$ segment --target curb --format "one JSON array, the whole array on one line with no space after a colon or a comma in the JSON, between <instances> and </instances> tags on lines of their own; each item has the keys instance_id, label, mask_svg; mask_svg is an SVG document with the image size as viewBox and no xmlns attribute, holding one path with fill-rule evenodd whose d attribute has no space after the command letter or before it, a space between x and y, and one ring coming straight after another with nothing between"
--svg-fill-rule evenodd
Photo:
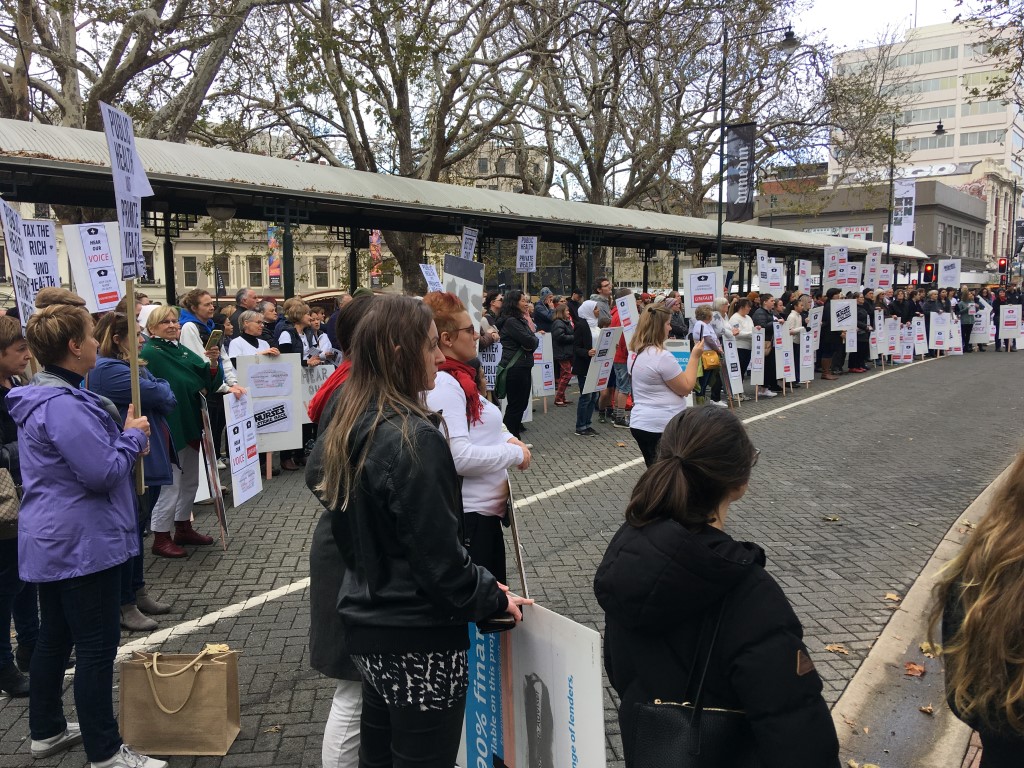
<instances>
[{"instance_id":1,"label":"curb","mask_svg":"<svg viewBox=\"0 0 1024 768\"><path fill-rule=\"evenodd\" d=\"M968 534L960 522L966 518L975 523L984 516L995 492L1009 474L1011 464L957 517L935 550L832 710L833 719L840 741L841 755L852 763L874 762L886 768L880 759L867 759L869 752L890 754L890 749L882 749L886 740L913 741L911 762L900 762L900 768L947 768L961 765L969 745L972 729L955 717L945 704L941 664L937 659L929 665L930 683L935 699L933 717L916 714L917 701L905 701L907 691L903 690L903 664L907 659L919 660L918 644L926 640L928 614L931 603L931 592L937 572L958 554ZM889 730L887 735L880 734L902 718L912 721L913 732L899 737L897 730ZM873 733L861 726L866 722L884 724Z\"/></svg>"}]
</instances>

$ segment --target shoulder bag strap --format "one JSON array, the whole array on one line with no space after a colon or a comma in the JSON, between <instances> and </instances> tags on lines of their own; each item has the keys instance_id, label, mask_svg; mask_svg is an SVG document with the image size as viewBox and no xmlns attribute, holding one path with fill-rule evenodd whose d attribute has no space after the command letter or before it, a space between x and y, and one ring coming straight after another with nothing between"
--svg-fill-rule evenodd
<instances>
[{"instance_id":1,"label":"shoulder bag strap","mask_svg":"<svg viewBox=\"0 0 1024 768\"><path fill-rule=\"evenodd\" d=\"M696 692L692 697L693 711L691 715L691 727L697 725L703 708L704 689L706 677L728 598L724 598L714 620L714 624L710 634L710 640L704 657ZM696 658L689 675L686 687L686 696L689 700L694 676L700 661L700 650L709 628L711 616L708 616L703 624L698 642Z\"/></svg>"}]
</instances>

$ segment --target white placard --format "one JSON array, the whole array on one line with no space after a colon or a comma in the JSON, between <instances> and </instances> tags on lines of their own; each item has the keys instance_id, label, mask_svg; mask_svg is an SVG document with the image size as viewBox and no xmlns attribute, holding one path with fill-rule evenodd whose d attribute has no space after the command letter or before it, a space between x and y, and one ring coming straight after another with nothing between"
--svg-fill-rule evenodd
<instances>
[{"instance_id":1,"label":"white placard","mask_svg":"<svg viewBox=\"0 0 1024 768\"><path fill-rule=\"evenodd\" d=\"M727 335L723 339L723 344L724 360L726 367L731 391L734 396L743 393L743 373L740 367L740 362L734 337Z\"/></svg>"},{"instance_id":2,"label":"white placard","mask_svg":"<svg viewBox=\"0 0 1024 768\"><path fill-rule=\"evenodd\" d=\"M599 330L595 342L595 355L591 359L583 389L581 394L588 394L606 389L611 375L615 348L622 333L622 327L610 327Z\"/></svg>"},{"instance_id":3,"label":"white placard","mask_svg":"<svg viewBox=\"0 0 1024 768\"><path fill-rule=\"evenodd\" d=\"M257 432L258 447L260 452L288 450L302 448L302 428L304 421L303 388L297 384L302 378L301 356L297 352L272 357L264 355L254 356L241 356L236 359L236 368L240 384L246 387L251 397Z\"/></svg>"},{"instance_id":4,"label":"white placard","mask_svg":"<svg viewBox=\"0 0 1024 768\"><path fill-rule=\"evenodd\" d=\"M722 266L698 269L683 269L683 283L685 287L684 302L684 315L689 318L695 318L695 308L704 304L712 304L714 299L721 296L724 284L724 274Z\"/></svg>"},{"instance_id":5,"label":"white placard","mask_svg":"<svg viewBox=\"0 0 1024 768\"><path fill-rule=\"evenodd\" d=\"M231 394L224 396L226 419L226 431L232 486L232 503L236 507L262 492L262 482L258 452L256 425L251 398L247 393L238 398Z\"/></svg>"},{"instance_id":6,"label":"white placard","mask_svg":"<svg viewBox=\"0 0 1024 768\"><path fill-rule=\"evenodd\" d=\"M945 313L939 313L931 312L929 320L929 334L928 345L929 349L940 350L948 350L950 334L950 316Z\"/></svg>"},{"instance_id":7,"label":"white placard","mask_svg":"<svg viewBox=\"0 0 1024 768\"><path fill-rule=\"evenodd\" d=\"M928 341L926 335L926 325L923 317L914 317L912 320L914 351L914 355L925 355L928 351Z\"/></svg>"},{"instance_id":8,"label":"white placard","mask_svg":"<svg viewBox=\"0 0 1024 768\"><path fill-rule=\"evenodd\" d=\"M555 393L556 389L555 376L555 366L553 356L553 341L550 333L538 334L538 347L533 351L534 365L531 372L532 377L533 395L537 397L542 397ZM532 411L532 402L529 407Z\"/></svg>"},{"instance_id":9,"label":"white placard","mask_svg":"<svg viewBox=\"0 0 1024 768\"><path fill-rule=\"evenodd\" d=\"M884 328L885 332L884 341L885 346L883 354L892 356L897 355L899 351L900 335L900 325L899 318L893 317L885 319Z\"/></svg>"},{"instance_id":10,"label":"white placard","mask_svg":"<svg viewBox=\"0 0 1024 768\"><path fill-rule=\"evenodd\" d=\"M840 287L838 283L839 271L840 264L845 263L847 249L844 247L837 247L833 246L824 248L824 264L822 278L822 290L826 291L831 288L836 287Z\"/></svg>"},{"instance_id":11,"label":"white placard","mask_svg":"<svg viewBox=\"0 0 1024 768\"><path fill-rule=\"evenodd\" d=\"M1000 307L999 330L999 338L1000 342L1007 341L1020 341L1021 317L1021 305L1013 304L1005 304Z\"/></svg>"},{"instance_id":12,"label":"white placard","mask_svg":"<svg viewBox=\"0 0 1024 768\"><path fill-rule=\"evenodd\" d=\"M768 279L768 265L769 261L768 252L762 249L755 249L758 267L758 274L759 284L766 284Z\"/></svg>"},{"instance_id":13,"label":"white placard","mask_svg":"<svg viewBox=\"0 0 1024 768\"><path fill-rule=\"evenodd\" d=\"M865 290L877 290L880 286L879 285L881 260L881 248L872 248L867 251L865 259L865 267L863 281Z\"/></svg>"},{"instance_id":14,"label":"white placard","mask_svg":"<svg viewBox=\"0 0 1024 768\"><path fill-rule=\"evenodd\" d=\"M116 266L117 259L120 255L113 247L116 241L116 224L93 223L78 225L65 225L63 229L76 291L86 302L87 309L94 314L115 309L122 296L121 283ZM110 238L112 228L115 236Z\"/></svg>"},{"instance_id":15,"label":"white placard","mask_svg":"<svg viewBox=\"0 0 1024 768\"><path fill-rule=\"evenodd\" d=\"M946 259L938 261L938 287L959 289L961 284L961 259Z\"/></svg>"},{"instance_id":16,"label":"white placard","mask_svg":"<svg viewBox=\"0 0 1024 768\"><path fill-rule=\"evenodd\" d=\"M141 198L150 196L154 194L137 151L132 120L127 114L101 101L101 110L111 163L115 193L115 203L121 242L121 273L124 280L145 277L145 265L141 240Z\"/></svg>"},{"instance_id":17,"label":"white placard","mask_svg":"<svg viewBox=\"0 0 1024 768\"><path fill-rule=\"evenodd\" d=\"M434 265L420 263L419 267L427 285L428 292L444 292L444 287Z\"/></svg>"},{"instance_id":18,"label":"white placard","mask_svg":"<svg viewBox=\"0 0 1024 768\"><path fill-rule=\"evenodd\" d=\"M960 321L958 317L952 316L950 322L950 337L948 350L948 354L955 355L963 355L963 346L961 326Z\"/></svg>"},{"instance_id":19,"label":"white placard","mask_svg":"<svg viewBox=\"0 0 1024 768\"><path fill-rule=\"evenodd\" d=\"M767 291L774 296L779 296L783 290L784 282L783 265L774 260L769 259L767 266Z\"/></svg>"},{"instance_id":20,"label":"white placard","mask_svg":"<svg viewBox=\"0 0 1024 768\"><path fill-rule=\"evenodd\" d=\"M792 344L789 339L789 334L784 334L781 322L775 321L773 327L774 337L773 341L775 360L775 378L788 382L795 381L795 371L793 361Z\"/></svg>"},{"instance_id":21,"label":"white placard","mask_svg":"<svg viewBox=\"0 0 1024 768\"><path fill-rule=\"evenodd\" d=\"M476 262L452 255L445 255L443 289L456 295L466 308L470 315L475 330L479 331L483 312L483 290L485 265L481 262Z\"/></svg>"},{"instance_id":22,"label":"white placard","mask_svg":"<svg viewBox=\"0 0 1024 768\"><path fill-rule=\"evenodd\" d=\"M855 300L841 300L833 299L829 302L831 315L831 331L847 331L851 330L856 331L856 304Z\"/></svg>"},{"instance_id":23,"label":"white placard","mask_svg":"<svg viewBox=\"0 0 1024 768\"><path fill-rule=\"evenodd\" d=\"M799 368L801 382L810 382L814 377L814 364L815 354L813 333L808 329L799 336L800 354Z\"/></svg>"},{"instance_id":24,"label":"white placard","mask_svg":"<svg viewBox=\"0 0 1024 768\"><path fill-rule=\"evenodd\" d=\"M751 345L752 343L750 368L751 382L755 386L764 384L765 352L765 343L766 331L763 329L755 329L752 334Z\"/></svg>"},{"instance_id":25,"label":"white placard","mask_svg":"<svg viewBox=\"0 0 1024 768\"><path fill-rule=\"evenodd\" d=\"M308 414L310 402L319 390L336 370L336 365L324 363L316 366L306 366L301 369L301 382L303 407L301 416L304 424L313 423Z\"/></svg>"},{"instance_id":26,"label":"white placard","mask_svg":"<svg viewBox=\"0 0 1024 768\"><path fill-rule=\"evenodd\" d=\"M461 258L472 261L474 259L479 231L474 228L464 227L461 242Z\"/></svg>"},{"instance_id":27,"label":"white placard","mask_svg":"<svg viewBox=\"0 0 1024 768\"><path fill-rule=\"evenodd\" d=\"M852 290L857 290L861 284L862 280L862 264L858 262L849 262L846 264L847 276L847 287Z\"/></svg>"},{"instance_id":28,"label":"white placard","mask_svg":"<svg viewBox=\"0 0 1024 768\"><path fill-rule=\"evenodd\" d=\"M969 338L969 344L985 344L989 343L989 326L991 322L992 311L990 304L989 307L980 306L974 313L974 321Z\"/></svg>"},{"instance_id":29,"label":"white placard","mask_svg":"<svg viewBox=\"0 0 1024 768\"><path fill-rule=\"evenodd\" d=\"M516 271L519 273L532 273L536 272L537 260L537 252L538 238L534 236L519 236L517 239L517 264Z\"/></svg>"},{"instance_id":30,"label":"white placard","mask_svg":"<svg viewBox=\"0 0 1024 768\"><path fill-rule=\"evenodd\" d=\"M628 346L637 327L639 320L639 313L634 294L630 293L615 300L617 306L619 318L625 339Z\"/></svg>"},{"instance_id":31,"label":"white placard","mask_svg":"<svg viewBox=\"0 0 1024 768\"><path fill-rule=\"evenodd\" d=\"M497 373L497 369L500 362L502 351L502 347L501 342L497 341L488 346L481 348L479 352L479 358L481 362L481 366L485 376L487 391L493 391Z\"/></svg>"},{"instance_id":32,"label":"white placard","mask_svg":"<svg viewBox=\"0 0 1024 768\"><path fill-rule=\"evenodd\" d=\"M19 318L24 331L27 320L34 310L34 293L31 288L32 283L29 278L27 252L24 234L24 225L19 213L4 200L0 199L0 213L2 217L5 240L9 254L15 286L15 296L19 312Z\"/></svg>"},{"instance_id":33,"label":"white placard","mask_svg":"<svg viewBox=\"0 0 1024 768\"><path fill-rule=\"evenodd\" d=\"M815 351L819 350L821 329L824 310L824 306L815 306L810 309L808 313L808 327L811 329Z\"/></svg>"},{"instance_id":34,"label":"white placard","mask_svg":"<svg viewBox=\"0 0 1024 768\"><path fill-rule=\"evenodd\" d=\"M884 264L879 266L878 290L887 290L893 286L894 272L895 267L891 264Z\"/></svg>"},{"instance_id":35,"label":"white placard","mask_svg":"<svg viewBox=\"0 0 1024 768\"><path fill-rule=\"evenodd\" d=\"M798 260L797 283L798 293L805 294L810 294L811 290L811 276L812 262L809 260Z\"/></svg>"},{"instance_id":36,"label":"white placard","mask_svg":"<svg viewBox=\"0 0 1024 768\"><path fill-rule=\"evenodd\" d=\"M914 352L914 331L911 323L901 327L900 350L900 355L897 361L901 364L905 364L913 362Z\"/></svg>"},{"instance_id":37,"label":"white placard","mask_svg":"<svg viewBox=\"0 0 1024 768\"><path fill-rule=\"evenodd\" d=\"M55 234L56 224L50 220L22 219L26 256L26 267L31 285L33 299L42 287L60 287L60 277L57 259L56 238Z\"/></svg>"},{"instance_id":38,"label":"white placard","mask_svg":"<svg viewBox=\"0 0 1024 768\"><path fill-rule=\"evenodd\" d=\"M857 331L846 331L845 342L845 351L848 353L856 353L858 345Z\"/></svg>"}]
</instances>

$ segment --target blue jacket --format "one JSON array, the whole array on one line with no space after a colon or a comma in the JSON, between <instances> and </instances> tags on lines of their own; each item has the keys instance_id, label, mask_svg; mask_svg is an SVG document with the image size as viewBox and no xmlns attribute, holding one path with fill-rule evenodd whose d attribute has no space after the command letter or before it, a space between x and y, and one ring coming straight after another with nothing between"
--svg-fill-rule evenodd
<instances>
[{"instance_id":1,"label":"blue jacket","mask_svg":"<svg viewBox=\"0 0 1024 768\"><path fill-rule=\"evenodd\" d=\"M44 372L36 376L28 386L17 387L7 395L8 408L17 426L24 494L19 517L19 570L22 580L30 582L51 582L96 573L119 565L140 553L132 472L137 457L144 449L148 438L139 429L122 430L109 413L103 398L88 390L73 388L57 376Z\"/></svg>"},{"instance_id":2,"label":"blue jacket","mask_svg":"<svg viewBox=\"0 0 1024 768\"><path fill-rule=\"evenodd\" d=\"M178 463L165 416L172 412L178 403L169 383L154 376L145 366L139 366L142 414L149 418L151 431L151 451L144 459L145 483L150 486L172 485L171 463ZM123 424L131 398L130 366L127 361L111 358L99 357L95 368L90 372L86 382L89 390L108 398L117 406Z\"/></svg>"}]
</instances>

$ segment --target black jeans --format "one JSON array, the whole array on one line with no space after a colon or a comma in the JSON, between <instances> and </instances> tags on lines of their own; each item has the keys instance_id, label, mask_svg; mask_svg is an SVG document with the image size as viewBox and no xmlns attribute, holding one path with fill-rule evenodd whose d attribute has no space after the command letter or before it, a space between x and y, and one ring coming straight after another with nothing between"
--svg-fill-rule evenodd
<instances>
[{"instance_id":1,"label":"black jeans","mask_svg":"<svg viewBox=\"0 0 1024 768\"><path fill-rule=\"evenodd\" d=\"M644 458L646 466L649 468L656 459L658 445L662 435L659 433L650 432L630 427L630 431L637 443Z\"/></svg>"},{"instance_id":2,"label":"black jeans","mask_svg":"<svg viewBox=\"0 0 1024 768\"><path fill-rule=\"evenodd\" d=\"M112 698L114 662L120 637L120 594L122 566L116 566L96 573L38 585L41 623L38 641L31 661L30 682L29 721L31 738L41 740L61 734L67 728L62 699L65 663L74 645L76 653L76 667L74 679L74 697L87 759L91 762L105 761L120 749L122 743L113 709Z\"/></svg>"},{"instance_id":3,"label":"black jeans","mask_svg":"<svg viewBox=\"0 0 1024 768\"><path fill-rule=\"evenodd\" d=\"M455 764L460 742L465 712L465 695L461 697L454 707L444 710L422 710L418 707L389 707L373 687L364 680L362 687L363 698L360 733L359 768L452 768Z\"/></svg>"},{"instance_id":4,"label":"black jeans","mask_svg":"<svg viewBox=\"0 0 1024 768\"><path fill-rule=\"evenodd\" d=\"M0 629L0 669L13 662L14 658L10 638L9 628L13 617L17 637L18 645L27 649L33 648L37 641L39 625L37 603L37 590L35 584L22 582L18 574L18 545L17 538L0 540Z\"/></svg>"},{"instance_id":5,"label":"black jeans","mask_svg":"<svg viewBox=\"0 0 1024 768\"><path fill-rule=\"evenodd\" d=\"M532 366L517 366L508 369L506 376L506 394L507 402L503 422L510 433L519 440L521 435L522 419L526 409L531 403L532 381Z\"/></svg>"},{"instance_id":6,"label":"black jeans","mask_svg":"<svg viewBox=\"0 0 1024 768\"><path fill-rule=\"evenodd\" d=\"M473 563L486 569L502 584L507 584L506 560L501 518L491 515L484 515L473 512L468 512L463 515L464 532L463 543Z\"/></svg>"}]
</instances>

